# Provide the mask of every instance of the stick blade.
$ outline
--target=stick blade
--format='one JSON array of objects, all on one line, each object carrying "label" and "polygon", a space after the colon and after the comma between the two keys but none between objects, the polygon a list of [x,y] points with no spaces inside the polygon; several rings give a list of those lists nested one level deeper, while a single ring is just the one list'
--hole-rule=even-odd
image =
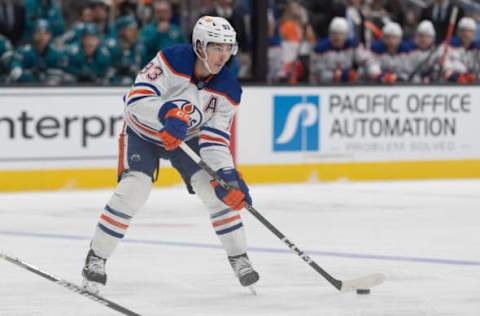
[{"label": "stick blade", "polygon": [[340,291],[345,292],[352,291],[358,289],[369,289],[375,286],[382,284],[385,280],[385,275],[380,273],[376,273],[378,274],[372,274],[365,277],[360,278],[351,280],[343,281],[342,280],[342,285]]}]

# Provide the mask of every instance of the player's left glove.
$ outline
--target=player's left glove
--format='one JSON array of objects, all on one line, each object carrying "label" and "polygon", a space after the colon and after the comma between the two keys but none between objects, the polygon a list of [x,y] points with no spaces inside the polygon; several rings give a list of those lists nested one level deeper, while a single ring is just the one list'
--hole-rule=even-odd
[{"label": "player's left glove", "polygon": [[186,137],[189,122],[189,118],[188,114],[184,111],[180,109],[173,103],[167,102],[162,107],[158,115],[159,119],[164,126],[164,130],[159,133],[159,136],[162,140],[164,146],[166,150],[173,150],[177,148]]},{"label": "player's left glove", "polygon": [[219,199],[220,199],[229,207],[234,210],[238,211],[245,207],[245,202],[251,205],[252,201],[249,193],[249,189],[239,173],[234,169],[222,169],[217,171],[217,175],[227,183],[235,189],[229,191],[221,187],[221,186],[215,179],[210,182],[215,191],[215,193]]}]

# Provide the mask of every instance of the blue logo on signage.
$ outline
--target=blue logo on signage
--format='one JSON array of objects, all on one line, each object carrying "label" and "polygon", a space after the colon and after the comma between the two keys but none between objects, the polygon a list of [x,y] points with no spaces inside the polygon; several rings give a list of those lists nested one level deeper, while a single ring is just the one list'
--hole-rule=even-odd
[{"label": "blue logo on signage", "polygon": [[319,126],[320,116],[319,105],[319,95],[297,95],[295,96],[274,96],[274,115],[273,138],[273,151],[319,151]]}]

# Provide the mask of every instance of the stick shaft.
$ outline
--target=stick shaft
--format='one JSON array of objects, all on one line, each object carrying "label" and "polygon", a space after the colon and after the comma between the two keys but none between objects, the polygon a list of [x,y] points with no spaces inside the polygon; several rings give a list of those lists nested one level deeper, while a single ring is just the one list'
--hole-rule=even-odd
[{"label": "stick shaft", "polygon": [[89,292],[77,285],[73,283],[51,274],[47,272],[43,271],[36,267],[17,258],[11,256],[7,254],[0,252],[0,258],[3,258],[7,261],[36,274],[46,279],[64,287],[72,291],[88,298],[107,307],[125,315],[132,316],[138,316],[140,315],[116,303],[98,295]]}]

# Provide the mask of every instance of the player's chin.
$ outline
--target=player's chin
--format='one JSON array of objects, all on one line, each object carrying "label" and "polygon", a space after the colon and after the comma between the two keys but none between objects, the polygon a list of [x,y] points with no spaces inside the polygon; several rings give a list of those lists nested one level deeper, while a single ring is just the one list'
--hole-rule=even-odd
[{"label": "player's chin", "polygon": [[218,74],[221,70],[223,68],[224,64],[214,64],[209,68],[211,68],[212,74]]}]

